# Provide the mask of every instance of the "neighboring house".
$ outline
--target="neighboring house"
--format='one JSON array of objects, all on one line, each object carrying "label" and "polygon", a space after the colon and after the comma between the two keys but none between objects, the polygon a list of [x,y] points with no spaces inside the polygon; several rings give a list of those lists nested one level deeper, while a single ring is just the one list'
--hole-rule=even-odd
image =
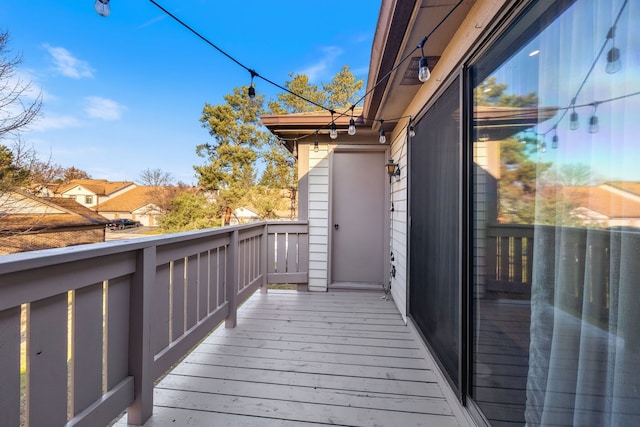
[{"label": "neighboring house", "polygon": [[92,243],[103,242],[105,237],[105,225],[108,219],[70,199],[60,198],[41,198],[19,191],[13,191],[3,194],[0,198],[0,254],[5,254]]},{"label": "neighboring house", "polygon": [[70,183],[61,185],[54,190],[55,197],[59,197],[70,198],[75,200],[82,205],[93,209],[94,207],[111,199],[119,196],[137,187],[133,182],[122,181],[120,182],[111,182],[106,180],[96,179],[81,179],[79,180],[72,180]]},{"label": "neighboring house", "polygon": [[258,213],[246,207],[241,207],[234,210],[231,217],[230,225],[244,224],[249,223],[260,221],[260,217]]},{"label": "neighboring house", "polygon": [[[299,218],[309,223],[309,291],[326,291],[354,284],[388,289],[404,318],[417,326],[470,419],[481,425],[637,425],[640,421],[640,385],[637,316],[639,235],[622,230],[564,227],[561,214],[544,218],[552,224],[498,224],[499,183],[510,185],[516,195],[526,186],[526,201],[512,196],[508,202],[549,207],[534,186],[551,164],[581,162],[613,181],[598,189],[570,189],[559,193],[567,202],[582,198],[584,207],[573,211],[589,221],[637,227],[639,184],[637,74],[638,43],[619,46],[618,40],[631,40],[633,24],[640,21],[640,10],[635,2],[463,0],[459,2],[383,0],[375,35],[362,113],[356,114],[357,134],[346,135],[351,111],[262,116],[264,124],[298,154]],[[525,131],[536,146],[521,152],[513,143]],[[418,67],[426,61],[431,69],[430,79],[418,79]],[[499,172],[502,163],[508,172],[522,166],[522,176],[506,177]],[[336,140],[327,136],[332,120],[339,132]],[[385,164],[392,165],[392,176],[386,177]],[[498,285],[484,292],[488,282]]]},{"label": "neighboring house", "polygon": [[163,211],[160,205],[166,192],[175,187],[146,187],[137,186],[112,198],[92,208],[108,219],[126,218],[139,221],[146,226],[157,226],[159,219],[162,215]]},{"label": "neighboring house", "polygon": [[640,196],[628,190],[633,189],[638,191],[638,183],[623,183],[616,185],[607,184],[596,187],[567,187],[563,189],[578,207],[570,213],[579,218],[587,224],[603,227],[631,227],[640,229]]}]

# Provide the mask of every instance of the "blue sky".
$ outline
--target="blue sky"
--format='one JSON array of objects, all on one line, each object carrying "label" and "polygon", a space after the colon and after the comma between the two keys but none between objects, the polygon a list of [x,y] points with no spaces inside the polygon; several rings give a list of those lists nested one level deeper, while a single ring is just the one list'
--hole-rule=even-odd
[{"label": "blue sky", "polygon": [[[142,170],[158,168],[189,184],[196,184],[192,166],[204,163],[195,153],[195,146],[211,139],[199,120],[204,103],[217,104],[236,87],[249,84],[250,74],[189,32],[147,0],[111,0],[111,17],[103,18],[95,12],[92,0],[1,0],[0,5],[0,27],[10,33],[9,49],[24,56],[18,76],[44,95],[43,116],[21,137],[44,158],[66,167],[74,166],[86,171],[94,178],[135,181]],[[344,65],[349,65],[356,76],[366,80],[372,44],[380,3],[374,0],[273,1],[159,0],[160,4],[244,64],[283,86],[290,72],[307,74],[313,83],[327,82]],[[280,90],[256,79],[257,92],[273,99]]]}]

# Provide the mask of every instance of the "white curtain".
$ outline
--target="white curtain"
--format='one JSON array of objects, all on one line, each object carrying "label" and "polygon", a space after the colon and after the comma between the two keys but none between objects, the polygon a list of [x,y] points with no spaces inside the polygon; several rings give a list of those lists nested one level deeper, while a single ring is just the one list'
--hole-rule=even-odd
[{"label": "white curtain", "polygon": [[[530,349],[525,418],[528,426],[640,426],[640,227],[631,217],[639,215],[640,197],[632,195],[640,186],[632,183],[640,180],[640,102],[637,96],[626,96],[640,90],[640,1],[629,0],[617,25],[615,42],[622,55],[622,70],[615,74],[604,73],[609,44],[586,82],[576,101],[578,105],[601,101],[596,111],[600,128],[596,134],[587,132],[592,107],[579,108],[580,126],[579,130],[569,130],[569,113],[558,125],[559,147],[550,154],[554,165],[576,163],[587,165],[591,172],[590,190],[583,190],[580,198],[576,199],[577,189],[566,187],[555,192],[556,224],[535,226],[531,310]],[[567,106],[581,83],[623,4],[623,0],[601,1],[579,0],[540,36],[540,105]],[[565,219],[575,214],[576,202],[586,215],[583,226],[569,226]],[[541,196],[536,202],[536,209],[540,214],[538,224],[542,223],[542,211],[550,206]],[[539,187],[545,186],[542,160]],[[544,57],[545,50],[556,53]]]}]

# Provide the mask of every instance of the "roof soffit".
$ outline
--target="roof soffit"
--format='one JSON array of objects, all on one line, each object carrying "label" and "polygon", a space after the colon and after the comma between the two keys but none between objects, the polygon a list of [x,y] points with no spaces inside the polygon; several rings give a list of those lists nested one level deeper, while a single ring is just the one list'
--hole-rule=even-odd
[{"label": "roof soffit", "polygon": [[[407,20],[406,9],[392,16],[392,22],[386,25],[381,21],[385,16],[382,9],[374,40],[374,47],[372,54],[367,91],[371,90],[376,82],[393,68],[404,56],[410,56],[389,77],[386,82],[375,88],[365,104],[364,115],[369,118],[378,119],[401,117],[421,86],[416,74],[416,84],[407,84],[411,66],[415,67],[420,54],[420,50],[411,53],[425,36],[429,34],[438,25],[457,3],[457,0],[421,0],[417,2],[407,2],[413,4],[410,16]],[[429,58],[430,67],[436,63],[476,0],[464,0],[461,4],[428,39],[424,46],[424,55]],[[382,8],[391,10],[403,2],[398,0],[383,1]]]}]

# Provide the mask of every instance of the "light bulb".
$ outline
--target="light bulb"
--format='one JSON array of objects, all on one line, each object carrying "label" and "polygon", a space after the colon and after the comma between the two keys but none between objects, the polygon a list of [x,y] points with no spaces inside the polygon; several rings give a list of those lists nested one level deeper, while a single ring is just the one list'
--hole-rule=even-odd
[{"label": "light bulb", "polygon": [[317,153],[319,150],[319,145],[317,140],[314,141],[314,146],[313,151]]},{"label": "light bulb", "polygon": [[108,17],[110,14],[110,0],[96,0],[94,4],[95,9],[98,14],[104,17]]},{"label": "light bulb", "polygon": [[294,140],[292,155],[294,156],[292,157],[297,157],[298,153],[297,148],[297,144]]},{"label": "light bulb", "polygon": [[557,135],[554,135],[552,138],[552,147],[553,149],[557,149],[559,145],[558,140],[559,142],[559,139]]},{"label": "light bulb", "polygon": [[620,57],[620,50],[614,46],[607,52],[607,59],[606,72],[610,74],[616,73],[616,72],[620,71],[621,67],[622,67]]},{"label": "light bulb", "polygon": [[351,118],[349,124],[348,130],[348,134],[352,136],[356,134],[356,129],[355,122],[353,118]]},{"label": "light bulb", "polygon": [[335,122],[332,122],[331,125],[329,134],[331,139],[335,139],[339,136],[338,135],[336,127]]},{"label": "light bulb", "polygon": [[409,136],[411,137],[415,137],[416,134],[414,126],[409,126]]},{"label": "light bulb", "polygon": [[426,82],[430,77],[430,71],[427,62],[427,58],[423,57],[422,56],[420,60],[419,63],[419,68],[418,79],[422,82]]},{"label": "light bulb", "polygon": [[595,114],[591,116],[589,120],[589,125],[588,132],[591,133],[596,133],[599,131],[599,127],[598,118]]},{"label": "light bulb", "polygon": [[379,139],[380,144],[382,144],[386,143],[386,138],[384,129],[381,129]]},{"label": "light bulb", "polygon": [[570,129],[573,130],[577,130],[579,127],[578,113],[577,113],[574,109],[570,115]]},{"label": "light bulb", "polygon": [[256,97],[256,92],[255,88],[252,84],[248,89],[248,102],[249,106],[254,107],[258,106],[258,101]]}]

